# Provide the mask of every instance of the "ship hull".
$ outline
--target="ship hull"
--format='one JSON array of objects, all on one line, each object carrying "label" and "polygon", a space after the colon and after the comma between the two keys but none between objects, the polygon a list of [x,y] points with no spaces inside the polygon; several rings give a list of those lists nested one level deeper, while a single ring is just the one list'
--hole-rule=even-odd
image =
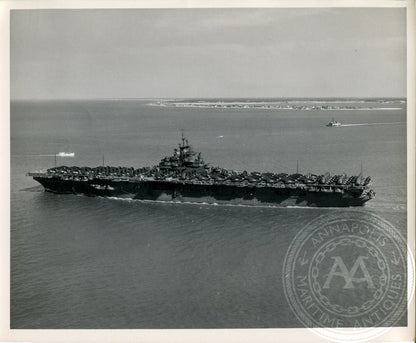
[{"label": "ship hull", "polygon": [[314,207],[338,207],[361,206],[370,199],[359,194],[348,192],[341,193],[333,192],[316,192],[308,191],[298,188],[286,188],[242,186],[219,184],[196,184],[180,182],[149,180],[143,181],[132,181],[95,179],[86,181],[64,180],[58,178],[33,176],[35,180],[42,184],[46,191],[62,194],[83,194],[89,196],[98,196],[161,201],[210,203],[223,204],[248,205],[262,205]]}]

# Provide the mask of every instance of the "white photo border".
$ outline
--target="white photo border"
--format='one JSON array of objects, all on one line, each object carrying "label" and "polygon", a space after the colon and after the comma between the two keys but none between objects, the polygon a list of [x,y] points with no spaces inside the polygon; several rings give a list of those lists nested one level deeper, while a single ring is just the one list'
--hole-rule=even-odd
[{"label": "white photo border", "polygon": [[[314,0],[306,1],[252,0],[216,0],[212,1],[180,0],[13,0],[0,2],[0,108],[1,112],[0,129],[1,135],[0,154],[1,158],[0,179],[1,193],[0,202],[1,216],[0,259],[0,341],[27,342],[166,342],[242,342],[320,342],[324,339],[307,329],[168,329],[154,330],[143,329],[123,330],[30,330],[10,329],[10,11],[14,9],[88,9],[169,8],[324,8],[356,7],[365,8],[406,8],[407,12],[407,197],[407,223],[408,227],[407,236],[409,248],[415,256],[415,93],[415,63],[416,59],[415,46],[415,20],[416,16],[415,1],[398,0],[390,1],[366,0],[360,1]],[[393,327],[381,336],[377,337],[377,341],[413,341],[415,332],[415,301],[414,296],[408,311],[408,327]]]}]

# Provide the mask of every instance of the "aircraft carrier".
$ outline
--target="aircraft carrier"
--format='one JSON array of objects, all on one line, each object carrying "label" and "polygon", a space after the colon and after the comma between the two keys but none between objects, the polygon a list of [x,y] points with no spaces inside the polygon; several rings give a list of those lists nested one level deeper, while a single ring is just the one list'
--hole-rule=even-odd
[{"label": "aircraft carrier", "polygon": [[27,174],[40,183],[46,191],[64,194],[84,194],[88,196],[112,197],[162,201],[231,204],[262,205],[318,207],[339,207],[362,206],[376,195],[371,186],[371,177],[355,176],[322,174],[322,175],[294,173],[253,172],[230,170],[218,167],[213,167],[203,161],[200,153],[195,152],[183,134],[181,141],[171,156],[164,157],[157,166],[140,168],[103,166],[93,167],[72,167],[62,166],[51,168],[44,172],[31,172]]}]

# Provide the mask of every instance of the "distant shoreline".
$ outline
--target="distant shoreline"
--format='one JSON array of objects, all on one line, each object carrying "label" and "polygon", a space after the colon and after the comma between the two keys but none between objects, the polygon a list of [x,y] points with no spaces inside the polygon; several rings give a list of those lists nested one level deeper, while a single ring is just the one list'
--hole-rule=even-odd
[{"label": "distant shoreline", "polygon": [[[343,100],[338,101],[334,100],[330,101],[321,100],[303,101],[248,101],[173,101],[158,101],[148,103],[148,106],[184,108],[220,109],[248,109],[271,110],[332,110],[330,111],[339,110],[400,110],[404,108],[400,107],[378,107],[354,105],[346,105],[349,104],[367,104],[371,103],[376,105],[385,104],[403,104],[407,102],[404,100],[382,100],[378,99],[371,102],[368,100]],[[327,105],[331,103],[337,104],[339,105]]]}]

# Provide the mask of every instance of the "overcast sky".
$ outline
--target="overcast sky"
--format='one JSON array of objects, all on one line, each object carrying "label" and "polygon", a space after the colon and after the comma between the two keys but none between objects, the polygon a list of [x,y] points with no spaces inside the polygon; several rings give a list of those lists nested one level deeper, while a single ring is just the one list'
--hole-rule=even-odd
[{"label": "overcast sky", "polygon": [[14,10],[11,17],[11,99],[98,98],[199,97],[406,97],[406,9],[357,9],[222,9],[52,10]]}]

